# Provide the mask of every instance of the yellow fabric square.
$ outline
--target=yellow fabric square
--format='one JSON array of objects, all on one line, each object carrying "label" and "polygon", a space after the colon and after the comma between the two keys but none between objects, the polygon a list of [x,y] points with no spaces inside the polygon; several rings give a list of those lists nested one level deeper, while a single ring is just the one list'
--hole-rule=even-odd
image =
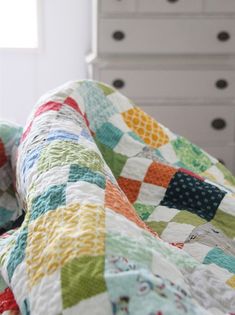
[{"label": "yellow fabric square", "polygon": [[98,205],[92,204],[80,204],[76,203],[48,212],[33,222],[29,224],[28,243],[26,253],[26,260],[30,287],[34,286],[40,279],[46,275],[50,275],[67,262],[74,258],[77,258],[83,255],[94,256],[99,256],[104,255],[105,227],[105,215],[104,208]]},{"label": "yellow fabric square", "polygon": [[235,275],[233,276],[228,280],[227,280],[226,284],[235,289]]}]

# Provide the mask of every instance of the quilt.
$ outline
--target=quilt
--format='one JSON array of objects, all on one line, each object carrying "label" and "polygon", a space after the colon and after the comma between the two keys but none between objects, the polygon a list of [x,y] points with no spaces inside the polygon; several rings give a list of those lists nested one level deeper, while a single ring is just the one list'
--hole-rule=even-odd
[{"label": "quilt", "polygon": [[229,171],[213,157],[183,137],[177,135],[145,113],[129,99],[108,85],[98,82],[85,80],[70,82],[43,96],[35,106],[22,135],[17,154],[16,171],[16,187],[19,204],[25,209],[25,219],[20,228],[6,233],[0,238],[0,269],[5,288],[5,296],[14,295],[16,303],[1,303],[2,314],[43,315],[111,314],[124,315],[179,315],[183,314],[198,315],[231,315],[235,313],[235,179]]}]

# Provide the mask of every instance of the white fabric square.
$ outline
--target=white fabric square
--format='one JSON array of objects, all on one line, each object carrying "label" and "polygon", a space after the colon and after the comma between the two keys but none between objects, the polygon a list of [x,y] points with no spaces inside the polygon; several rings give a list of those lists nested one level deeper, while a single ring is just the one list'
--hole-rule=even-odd
[{"label": "white fabric square", "polygon": [[124,121],[121,115],[120,114],[120,113],[116,114],[115,114],[109,118],[109,122],[113,124],[114,126],[118,128],[123,132],[125,133],[126,132],[131,132],[131,130]]},{"label": "white fabric square", "polygon": [[11,287],[14,288],[14,294],[17,298],[17,302],[20,306],[22,305],[24,300],[27,298],[28,294],[28,279],[27,274],[28,274],[27,270],[28,266],[27,266],[25,261],[22,262],[22,263],[17,266],[13,274],[11,281]]},{"label": "white fabric square", "polygon": [[163,198],[165,194],[166,190],[166,188],[150,184],[144,183],[142,183],[140,189],[139,195],[138,198],[138,202],[150,205],[155,205],[157,206]]},{"label": "white fabric square", "polygon": [[137,180],[143,181],[145,177],[147,171],[152,162],[152,160],[144,158],[138,157],[132,157],[127,160],[125,165],[123,169],[122,168],[121,176],[132,179]]},{"label": "white fabric square", "polygon": [[119,92],[115,92],[107,96],[107,97],[112,103],[115,107],[120,113],[127,111],[132,108],[133,108],[133,105],[132,105],[130,100],[126,97],[120,93]]},{"label": "white fabric square", "polygon": [[127,155],[125,156],[130,157],[134,156],[142,151],[145,146],[145,144],[143,144],[138,141],[137,141],[130,136],[128,133],[124,134],[114,149],[114,151],[120,154]]},{"label": "white fabric square", "polygon": [[168,222],[172,220],[178,212],[181,212],[178,210],[173,208],[169,208],[164,206],[159,205],[153,212],[150,216],[149,215],[148,221],[154,221],[161,222],[159,221]]},{"label": "white fabric square", "polygon": [[161,235],[161,238],[165,241],[172,243],[173,242],[184,242],[195,227],[195,226],[189,224],[185,224],[173,222],[169,222],[167,226],[163,231]]},{"label": "white fabric square", "polygon": [[30,292],[29,296],[30,310],[30,314],[33,315],[57,314],[61,314],[63,308],[62,304],[61,287],[61,274],[60,269],[50,275],[46,275],[42,278],[38,284],[33,286]]},{"label": "white fabric square", "polygon": [[202,263],[204,260],[204,259],[208,253],[212,248],[206,245],[196,242],[194,243],[185,243],[183,249],[198,261]]},{"label": "white fabric square", "polygon": [[[86,315],[97,315],[112,314],[112,309],[108,294],[106,291],[105,293],[99,294],[87,299],[81,301],[76,305],[70,308],[65,309],[62,314],[65,315],[79,315],[77,314]],[[47,313],[50,314],[52,313]]]},{"label": "white fabric square", "polygon": [[66,189],[66,204],[69,204],[77,202],[82,204],[85,203],[91,203],[101,205],[105,204],[104,203],[104,198],[105,190],[94,184],[83,181],[77,181],[79,182],[72,183],[68,183]]},{"label": "white fabric square", "polygon": [[[235,197],[229,193],[225,195],[221,202],[219,206],[220,210],[222,210],[222,211],[231,215],[235,217],[235,206],[234,208]],[[235,221],[235,218],[234,219]]]},{"label": "white fabric square", "polygon": [[176,154],[171,144],[169,143],[167,144],[166,144],[159,148],[159,150],[164,159],[168,162],[172,164],[179,162],[179,159]]}]

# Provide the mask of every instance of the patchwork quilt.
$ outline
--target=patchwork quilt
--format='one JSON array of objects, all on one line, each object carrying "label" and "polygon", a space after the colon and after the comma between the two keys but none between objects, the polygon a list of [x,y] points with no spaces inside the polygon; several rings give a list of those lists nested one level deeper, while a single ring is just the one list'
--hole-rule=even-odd
[{"label": "patchwork quilt", "polygon": [[0,266],[2,278],[2,288],[7,287],[0,297],[0,312],[5,314],[40,315],[115,314],[120,315],[210,315],[235,314],[235,179],[229,171],[214,158],[184,138],[175,134],[145,113],[130,100],[111,87],[99,82],[87,80],[69,83],[43,96],[36,105],[23,132],[18,149],[16,167],[16,190],[19,204],[25,209],[25,219],[20,228],[3,234],[0,240]]}]

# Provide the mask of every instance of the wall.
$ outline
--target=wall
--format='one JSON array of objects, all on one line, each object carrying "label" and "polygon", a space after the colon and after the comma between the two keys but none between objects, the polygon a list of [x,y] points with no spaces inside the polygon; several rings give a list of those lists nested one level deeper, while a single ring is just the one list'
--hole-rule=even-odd
[{"label": "wall", "polygon": [[39,0],[41,9],[40,15],[41,39],[41,48],[36,52],[21,50],[0,50],[0,119],[8,119],[23,124],[34,103],[43,93],[69,80],[76,79],[82,79],[87,77],[87,71],[85,61],[85,55],[90,51],[91,39],[91,0]]}]

